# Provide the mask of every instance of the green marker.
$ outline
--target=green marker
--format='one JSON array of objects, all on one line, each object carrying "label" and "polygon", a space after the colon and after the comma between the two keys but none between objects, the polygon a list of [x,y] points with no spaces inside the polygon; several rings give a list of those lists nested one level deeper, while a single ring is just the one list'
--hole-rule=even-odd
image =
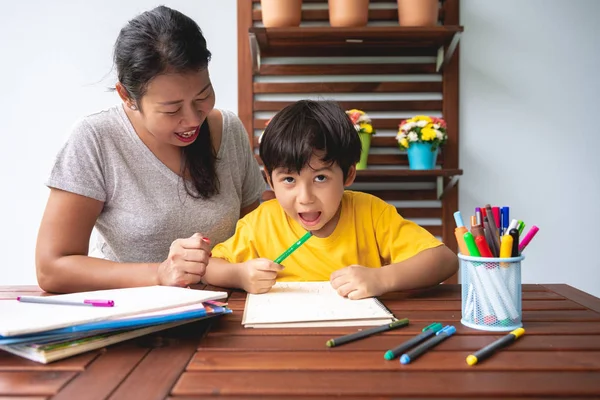
[{"label": "green marker", "polygon": [[519,235],[522,235],[524,229],[526,225],[525,224],[521,219],[520,221],[519,219],[517,228],[519,232]]},{"label": "green marker", "polygon": [[434,323],[422,329],[422,333],[418,335],[398,346],[393,349],[389,350],[383,355],[386,360],[391,360],[397,357],[402,354],[407,350],[414,346],[435,335],[439,331],[444,327],[441,323]]},{"label": "green marker", "polygon": [[308,232],[303,236],[289,248],[276,259],[275,258],[274,262],[280,264],[299,247],[305,242],[312,236],[312,232]]},{"label": "green marker", "polygon": [[473,257],[481,257],[481,255],[478,249],[473,236],[470,232],[466,232],[463,236],[469,252],[469,255]]},{"label": "green marker", "polygon": [[333,347],[337,346],[353,341],[357,340],[379,333],[398,328],[406,326],[409,324],[409,320],[405,317],[404,319],[396,320],[388,324],[368,329],[363,330],[337,338],[328,340],[326,343],[326,347]]}]

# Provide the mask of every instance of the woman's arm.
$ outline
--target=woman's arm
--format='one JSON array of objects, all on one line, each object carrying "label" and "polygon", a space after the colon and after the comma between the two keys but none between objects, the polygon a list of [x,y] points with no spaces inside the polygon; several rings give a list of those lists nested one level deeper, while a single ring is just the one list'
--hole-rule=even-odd
[{"label": "woman's arm", "polygon": [[113,288],[158,285],[158,263],[138,264],[113,262],[88,256],[89,241],[93,227],[103,207],[103,202],[76,194],[52,188],[42,220],[38,235],[36,249],[36,268],[38,283],[44,291],[62,293]]},{"label": "woman's arm", "polygon": [[38,283],[44,291],[64,293],[127,287],[158,285],[185,286],[199,282],[205,271],[210,251],[208,240],[198,233],[186,239],[177,239],[172,243],[166,260],[161,263],[120,263],[87,256],[90,237],[94,225],[103,207],[103,202],[57,189],[52,189],[39,230],[36,251],[36,268]]}]

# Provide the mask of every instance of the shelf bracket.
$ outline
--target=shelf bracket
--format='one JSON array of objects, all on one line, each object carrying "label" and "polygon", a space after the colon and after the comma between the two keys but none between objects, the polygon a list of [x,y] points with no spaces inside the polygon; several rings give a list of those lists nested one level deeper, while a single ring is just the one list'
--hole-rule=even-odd
[{"label": "shelf bracket", "polygon": [[436,72],[440,72],[448,63],[452,58],[455,52],[457,46],[460,40],[461,32],[458,32],[454,34],[451,42],[448,46],[447,51],[444,51],[444,46],[441,46],[438,51],[436,62]]},{"label": "shelf bracket", "polygon": [[446,193],[454,187],[458,182],[459,178],[458,174],[450,177],[450,180],[446,186],[445,188],[443,185],[444,177],[442,176],[438,176],[437,179],[436,186],[437,192],[437,196],[438,200],[441,200],[445,194]]},{"label": "shelf bracket", "polygon": [[253,74],[258,74],[260,71],[260,64],[261,60],[260,51],[260,47],[257,39],[255,33],[249,33],[249,38],[250,52],[252,63],[252,68]]}]

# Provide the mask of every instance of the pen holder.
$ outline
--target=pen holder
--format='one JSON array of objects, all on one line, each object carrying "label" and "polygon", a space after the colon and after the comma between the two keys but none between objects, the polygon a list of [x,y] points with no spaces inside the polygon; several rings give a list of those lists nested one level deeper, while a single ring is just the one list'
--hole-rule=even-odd
[{"label": "pen holder", "polygon": [[462,311],[461,323],[468,327],[480,330],[493,331],[510,331],[522,326],[522,298],[521,275],[521,261],[525,258],[521,256],[508,258],[490,258],[474,257],[458,254],[461,263]]}]

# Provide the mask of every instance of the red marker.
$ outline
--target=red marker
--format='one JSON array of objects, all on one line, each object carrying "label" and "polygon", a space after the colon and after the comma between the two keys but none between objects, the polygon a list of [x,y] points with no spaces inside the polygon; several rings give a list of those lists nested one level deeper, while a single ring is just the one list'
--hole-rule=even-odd
[{"label": "red marker", "polygon": [[479,250],[481,257],[485,257],[492,258],[493,256],[491,251],[484,236],[476,236],[475,241],[476,245]]}]

